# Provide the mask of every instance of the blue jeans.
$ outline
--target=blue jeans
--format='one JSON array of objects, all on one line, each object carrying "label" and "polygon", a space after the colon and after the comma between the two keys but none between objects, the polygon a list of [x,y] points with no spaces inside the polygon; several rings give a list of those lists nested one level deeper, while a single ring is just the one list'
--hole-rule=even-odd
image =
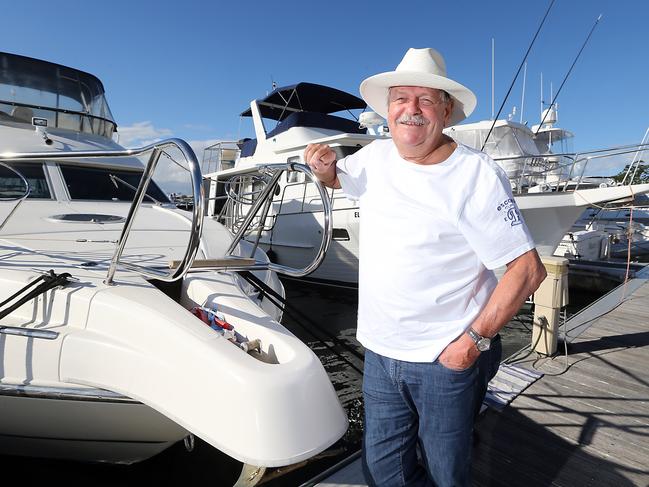
[{"label": "blue jeans", "polygon": [[437,361],[430,363],[407,362],[388,358],[366,350],[365,358],[363,388],[365,415],[365,424],[363,440],[363,471],[369,487],[431,487],[470,486],[470,473],[473,423],[482,402],[489,381],[495,374],[502,354],[499,336],[492,341],[492,349],[484,352],[472,366],[465,370],[457,371],[446,368]]}]

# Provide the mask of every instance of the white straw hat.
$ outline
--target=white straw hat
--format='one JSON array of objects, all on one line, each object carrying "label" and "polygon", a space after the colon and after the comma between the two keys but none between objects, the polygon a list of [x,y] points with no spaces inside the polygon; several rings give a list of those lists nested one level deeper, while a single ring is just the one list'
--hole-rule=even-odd
[{"label": "white straw hat", "polygon": [[390,87],[399,86],[410,86],[427,87],[446,91],[454,100],[454,107],[447,125],[454,125],[466,118],[473,112],[477,102],[476,97],[472,91],[447,77],[445,61],[439,52],[431,48],[418,49],[410,48],[394,71],[381,73],[365,79],[360,86],[360,92],[362,97],[375,112],[387,119],[388,107],[388,91]]}]

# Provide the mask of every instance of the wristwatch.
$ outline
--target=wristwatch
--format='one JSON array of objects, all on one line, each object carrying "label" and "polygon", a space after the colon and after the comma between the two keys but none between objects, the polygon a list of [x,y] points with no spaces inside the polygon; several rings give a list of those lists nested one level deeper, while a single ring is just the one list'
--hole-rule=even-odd
[{"label": "wristwatch", "polygon": [[478,350],[482,352],[489,350],[491,345],[491,339],[488,337],[483,337],[472,328],[467,329],[467,333],[474,342]]}]

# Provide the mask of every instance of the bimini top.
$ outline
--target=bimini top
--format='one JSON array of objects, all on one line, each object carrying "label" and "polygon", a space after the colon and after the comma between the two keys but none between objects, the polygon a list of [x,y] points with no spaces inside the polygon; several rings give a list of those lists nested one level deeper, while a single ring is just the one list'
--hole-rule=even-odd
[{"label": "bimini top", "polygon": [[0,121],[32,124],[31,117],[39,117],[48,119],[48,127],[57,127],[102,135],[110,137],[116,126],[105,97],[104,87],[101,81],[93,75],[82,71],[46,61],[9,53],[0,52],[0,117]]},{"label": "bimini top", "polygon": [[[306,82],[301,82],[293,85],[277,88],[264,98],[257,101],[261,116],[268,119],[282,121],[294,112],[313,112],[327,114],[345,110],[360,109],[365,109],[367,105],[363,100],[358,97],[334,88]],[[250,108],[241,113],[241,116],[252,117]]]}]

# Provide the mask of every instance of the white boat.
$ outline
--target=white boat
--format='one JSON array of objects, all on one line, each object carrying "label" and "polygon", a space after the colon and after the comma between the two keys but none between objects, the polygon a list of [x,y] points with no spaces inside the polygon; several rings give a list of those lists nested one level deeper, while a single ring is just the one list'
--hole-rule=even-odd
[{"label": "white boat", "polygon": [[[111,140],[116,127],[107,104],[101,80],[90,74],[58,64],[0,52],[0,195],[0,279],[2,292],[0,310],[0,453],[98,462],[131,463],[147,459],[182,440],[197,437],[247,465],[241,485],[255,485],[265,468],[297,463],[325,450],[344,434],[348,421],[326,372],[312,351],[280,324],[281,312],[269,295],[284,296],[276,271],[300,276],[311,269],[292,269],[269,263],[265,254],[212,219],[203,219],[202,176],[195,155],[185,142],[175,139],[128,151]],[[175,207],[151,179],[158,162],[168,159],[186,166],[193,191],[193,213]],[[264,168],[265,177],[281,177],[282,166]],[[29,197],[20,196],[21,173],[30,186]],[[318,259],[327,250],[327,221]],[[211,326],[196,315],[212,318]]]},{"label": "white boat", "polygon": [[[645,194],[637,194],[623,202],[588,207],[574,224],[570,232],[565,235],[554,255],[564,256],[575,261],[583,260],[604,262],[606,264],[617,259],[645,259],[649,251],[649,197]],[[615,178],[624,184],[628,181],[639,182],[647,180],[647,167],[644,163],[645,154],[649,146],[649,129],[647,129],[641,143],[635,146],[617,149],[615,153],[620,153],[623,149],[631,160]],[[605,151],[597,157],[609,157]]]},{"label": "white boat", "polygon": [[[390,136],[383,120],[371,112],[362,113],[358,121],[331,114],[342,111],[363,110],[366,106],[362,99],[335,89],[309,83],[298,84],[276,89],[263,99],[253,101],[241,115],[252,117],[256,138],[228,144],[221,143],[207,149],[203,162],[203,170],[212,181],[207,212],[233,229],[246,213],[246,202],[236,197],[224,204],[217,204],[225,194],[222,185],[230,181],[230,195],[236,185],[230,178],[233,170],[270,162],[302,162],[305,146],[313,142],[329,144],[342,157],[377,139]],[[569,132],[545,127],[537,139],[529,126],[507,120],[497,120],[491,135],[487,137],[493,122],[487,121],[450,127],[444,131],[458,141],[475,148],[483,148],[507,171],[516,201],[542,255],[552,255],[560,241],[589,204],[616,200],[649,191],[649,185],[617,186],[588,182],[584,175],[586,169],[592,170],[594,154],[542,154],[543,148],[552,146],[552,141],[569,138]],[[280,184],[276,197],[266,219],[259,226],[265,248],[276,261],[288,265],[296,265],[308,259],[316,247],[314,236],[322,222],[320,214],[322,200],[299,174],[290,174]],[[333,211],[333,242],[324,262],[309,278],[352,284],[357,284],[358,234],[359,208],[355,203],[346,199],[339,189],[330,192]],[[237,180],[241,192],[251,193],[252,186]],[[274,129],[266,130],[264,120],[278,122]]]},{"label": "white boat", "polygon": [[621,259],[626,260],[646,259],[649,254],[649,207],[646,195],[642,194],[635,197],[632,202],[627,202],[622,206],[608,206],[588,208],[573,225],[570,232],[566,234],[555,251],[555,255],[577,260],[583,260],[609,262]]}]

